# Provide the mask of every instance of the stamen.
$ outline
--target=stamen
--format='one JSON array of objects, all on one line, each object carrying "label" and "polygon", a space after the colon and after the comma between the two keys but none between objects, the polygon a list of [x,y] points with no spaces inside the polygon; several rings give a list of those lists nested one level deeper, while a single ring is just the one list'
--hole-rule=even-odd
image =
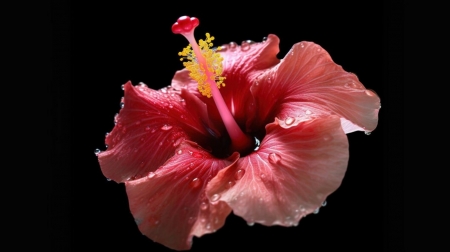
[{"label": "stamen", "polygon": [[190,72],[191,77],[199,83],[198,88],[201,93],[209,98],[212,96],[231,139],[232,143],[232,151],[237,151],[241,153],[245,152],[252,148],[253,144],[253,138],[243,133],[237,124],[225,103],[220,93],[219,88],[226,85],[224,84],[225,77],[220,76],[222,73],[222,58],[219,53],[212,49],[214,37],[211,37],[207,32],[205,40],[199,40],[200,47],[194,37],[194,29],[199,25],[199,21],[196,17],[181,16],[172,27],[172,31],[176,34],[181,34],[191,43],[178,54],[182,56],[181,60],[189,60],[182,63]]}]

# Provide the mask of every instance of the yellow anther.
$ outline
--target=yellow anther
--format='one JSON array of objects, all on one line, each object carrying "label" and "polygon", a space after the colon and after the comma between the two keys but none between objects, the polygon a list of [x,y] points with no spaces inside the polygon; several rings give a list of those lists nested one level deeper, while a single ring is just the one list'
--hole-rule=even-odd
[{"label": "yellow anther", "polygon": [[204,40],[200,39],[198,43],[202,55],[206,62],[199,62],[195,56],[193,49],[189,44],[183,51],[178,53],[179,56],[182,56],[181,61],[188,60],[182,63],[190,72],[190,77],[198,82],[198,89],[202,95],[207,96],[208,98],[212,96],[211,91],[208,80],[209,75],[211,81],[215,81],[218,88],[225,86],[224,79],[226,78],[221,76],[222,72],[223,72],[222,65],[223,58],[215,51],[221,49],[219,46],[218,49],[210,49],[213,45],[212,41],[215,37],[211,37],[209,33],[206,33],[206,39]]}]

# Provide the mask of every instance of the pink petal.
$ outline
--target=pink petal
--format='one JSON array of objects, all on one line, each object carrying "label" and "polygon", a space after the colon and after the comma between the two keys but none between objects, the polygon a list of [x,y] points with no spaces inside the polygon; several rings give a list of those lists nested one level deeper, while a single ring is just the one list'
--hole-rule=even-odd
[{"label": "pink petal", "polygon": [[318,45],[311,42],[300,42],[294,46],[284,59],[275,67],[259,78],[260,85],[254,85],[252,89],[254,96],[258,98],[260,125],[271,122],[275,116],[282,119],[289,117],[304,117],[309,118],[324,115],[337,115],[344,119],[342,125],[346,133],[357,130],[370,132],[376,128],[378,120],[378,113],[380,106],[380,99],[373,91],[367,90],[354,74],[344,71],[341,66],[334,63],[328,53]]},{"label": "pink petal", "polygon": [[126,183],[126,187],[131,211],[141,232],[154,241],[176,250],[186,250],[191,247],[192,237],[214,232],[222,226],[231,210],[224,202],[212,204],[205,195],[205,189],[208,181],[216,175],[219,170],[233,164],[238,158],[238,154],[233,155],[227,160],[216,159],[192,142],[187,141],[179,146],[176,154],[163,166],[154,172],[149,173],[146,177]]},{"label": "pink petal", "polygon": [[187,110],[185,103],[178,94],[166,88],[158,92],[143,85],[133,86],[129,82],[123,86],[125,91],[124,102],[124,107],[117,116],[117,121],[113,130],[106,138],[105,142],[109,146],[107,150],[98,155],[99,161],[103,174],[108,178],[120,182],[141,177],[155,170],[174,154],[175,150],[184,139],[189,139],[200,142],[205,141],[209,135],[199,119],[198,113],[202,113],[202,108]]},{"label": "pink petal", "polygon": [[[243,127],[251,118],[255,116],[255,106],[252,95],[250,91],[250,87],[254,82],[255,76],[260,75],[264,70],[274,66],[280,61],[275,57],[279,51],[278,45],[279,41],[278,37],[270,34],[265,42],[249,44],[240,46],[231,43],[223,46],[225,48],[219,51],[224,60],[222,61],[223,69],[223,74],[226,78],[225,82],[226,86],[219,89],[227,105],[237,122]],[[212,121],[221,122],[220,116],[214,103],[213,99],[206,98],[199,93],[197,87],[197,83],[189,77],[189,73],[186,69],[176,72],[172,82],[172,87],[179,89],[186,89],[195,94],[207,104]]]},{"label": "pink petal", "polygon": [[317,209],[326,198],[339,187],[346,171],[349,156],[347,138],[340,125],[340,119],[336,116],[304,122],[296,122],[286,127],[277,119],[272,123],[266,126],[267,133],[258,150],[248,156],[239,159],[237,165],[221,170],[218,174],[207,186],[207,194],[210,199],[219,197],[221,201],[225,201],[232,208],[234,213],[242,217],[249,223],[255,222],[270,226],[275,224],[285,226],[296,225],[301,218]]}]

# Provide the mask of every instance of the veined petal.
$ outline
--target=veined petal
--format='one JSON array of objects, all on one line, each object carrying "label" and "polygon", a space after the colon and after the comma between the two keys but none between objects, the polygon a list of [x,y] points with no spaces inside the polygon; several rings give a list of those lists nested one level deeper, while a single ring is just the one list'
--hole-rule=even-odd
[{"label": "veined petal", "polygon": [[154,241],[176,250],[188,250],[191,246],[193,235],[198,237],[208,233],[214,232],[222,226],[231,210],[224,202],[211,203],[205,195],[205,189],[208,181],[214,177],[220,169],[233,165],[240,155],[236,153],[228,159],[217,159],[213,157],[194,143],[187,141],[176,150],[177,154],[170,159],[164,166],[140,179],[125,183],[129,201],[130,209],[141,232]]},{"label": "veined petal", "polygon": [[117,116],[115,127],[105,139],[108,149],[98,155],[99,161],[103,174],[108,178],[120,182],[141,177],[155,170],[170,158],[180,143],[187,139],[201,142],[209,134],[202,124],[197,113],[201,113],[202,109],[188,110],[178,94],[166,88],[159,91],[150,89],[143,85],[133,86],[129,82],[123,86],[125,91],[124,106]]},{"label": "veined petal", "polygon": [[289,117],[311,117],[327,115],[337,115],[344,119],[342,125],[346,133],[358,130],[370,132],[376,128],[378,121],[378,113],[380,106],[380,99],[373,91],[367,90],[354,74],[344,71],[342,67],[333,62],[329,54],[318,45],[311,42],[301,42],[294,45],[292,49],[278,65],[259,78],[262,85],[252,86],[252,92],[258,99],[260,125],[271,121],[275,116],[282,119]]},{"label": "veined petal", "polygon": [[239,160],[236,165],[222,170],[217,175],[207,186],[207,194],[210,198],[220,194],[220,200],[225,201],[233,210],[235,214],[244,218],[247,222],[252,223],[256,222],[265,225],[280,225],[287,226],[296,225],[301,218],[317,209],[330,193],[334,192],[340,185],[346,171],[349,156],[347,138],[341,127],[340,120],[336,115],[311,121],[297,122],[285,127],[278,119],[266,126],[267,134],[257,151]]}]

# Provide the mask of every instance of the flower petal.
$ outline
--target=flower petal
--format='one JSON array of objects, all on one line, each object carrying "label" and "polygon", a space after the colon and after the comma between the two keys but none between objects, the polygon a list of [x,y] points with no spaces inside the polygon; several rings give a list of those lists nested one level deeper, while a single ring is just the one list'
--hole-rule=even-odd
[{"label": "flower petal", "polygon": [[190,249],[193,235],[199,237],[204,234],[211,233],[223,226],[226,218],[232,210],[223,202],[212,204],[205,195],[205,190],[207,182],[216,175],[219,170],[231,165],[238,159],[239,155],[235,154],[226,160],[216,159],[194,143],[187,141],[179,146],[176,155],[171,158],[164,166],[154,172],[149,173],[146,177],[126,183],[126,187],[131,211],[141,232],[154,241],[176,250]]},{"label": "flower petal", "polygon": [[141,177],[155,170],[174,154],[175,150],[184,139],[189,139],[199,142],[206,141],[208,133],[199,119],[198,113],[202,112],[202,108],[188,110],[185,104],[177,93],[165,88],[158,91],[148,88],[144,85],[133,86],[129,82],[123,86],[125,91],[124,106],[116,117],[116,124],[113,130],[105,139],[108,149],[98,155],[99,161],[103,174],[108,178],[120,182]]},{"label": "flower petal", "polygon": [[326,198],[339,187],[346,171],[349,156],[347,138],[340,125],[340,119],[336,116],[308,121],[295,123],[285,128],[278,119],[266,126],[267,134],[257,151],[238,160],[237,165],[221,170],[218,174],[207,186],[207,194],[210,199],[215,195],[220,195],[220,199],[230,205],[234,213],[242,217],[249,223],[255,222],[270,226],[275,224],[286,226],[296,225],[301,218],[317,209]]},{"label": "flower petal", "polygon": [[378,120],[378,113],[380,106],[380,99],[373,91],[367,90],[354,74],[344,71],[341,66],[334,63],[328,53],[318,45],[311,42],[300,42],[294,46],[284,59],[275,67],[259,78],[261,85],[253,85],[252,90],[254,96],[258,98],[260,125],[271,122],[275,116],[282,119],[289,117],[311,117],[323,115],[337,115],[344,119],[342,125],[346,133],[357,130],[370,132],[376,128]]}]

